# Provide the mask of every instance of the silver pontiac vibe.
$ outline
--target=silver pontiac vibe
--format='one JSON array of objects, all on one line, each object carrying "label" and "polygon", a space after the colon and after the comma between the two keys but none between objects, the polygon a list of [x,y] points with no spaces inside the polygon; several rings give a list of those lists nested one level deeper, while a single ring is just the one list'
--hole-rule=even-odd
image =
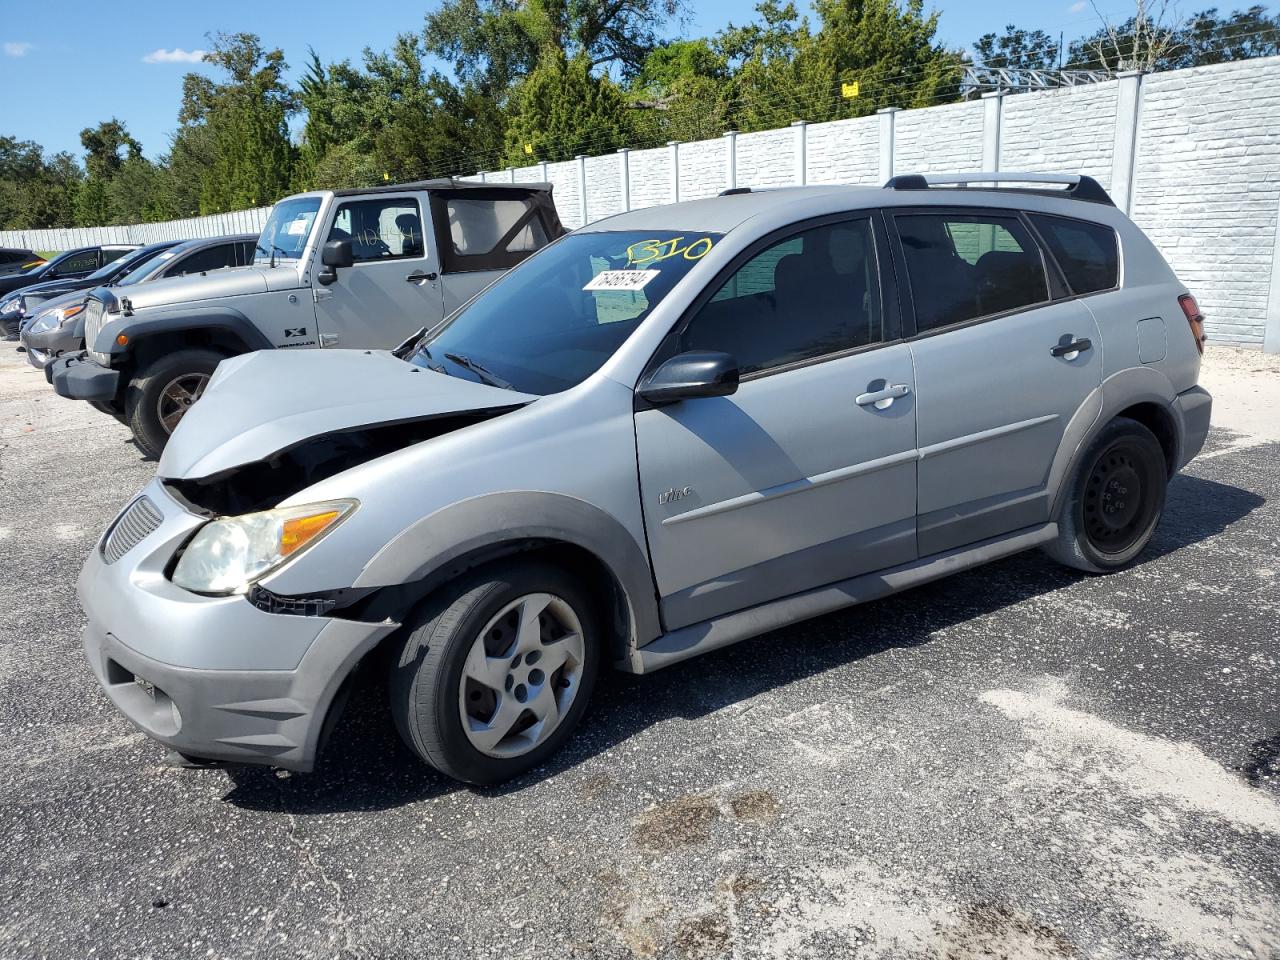
[{"label": "silver pontiac vibe", "polygon": [[578,230],[536,253],[447,320],[395,350],[265,351],[225,360],[162,454],[156,477],[113,522],[87,560],[78,588],[88,619],[83,646],[108,696],[144,732],[188,757],[309,770],[355,666],[378,652],[399,733],[426,762],[463,781],[494,784],[540,762],[563,744],[582,715],[602,664],[639,674],[807,618],[1037,546],[1077,569],[1103,574],[1136,562],[1162,516],[1168,479],[1200,450],[1208,429],[1211,397],[1197,385],[1203,334],[1198,306],[1151,243],[1089,177],[983,173],[954,177],[897,177],[882,189],[835,186],[753,191],[625,213]]}]

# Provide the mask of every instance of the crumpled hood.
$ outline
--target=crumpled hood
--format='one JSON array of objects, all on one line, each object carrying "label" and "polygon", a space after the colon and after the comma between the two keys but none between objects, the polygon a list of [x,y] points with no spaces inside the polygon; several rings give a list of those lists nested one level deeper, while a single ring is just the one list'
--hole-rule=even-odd
[{"label": "crumpled hood", "polygon": [[155,306],[258,294],[270,289],[293,288],[299,285],[298,275],[294,266],[283,266],[274,269],[251,267],[224,269],[210,272],[155,280],[129,286],[116,291],[116,297],[129,299],[133,311]]},{"label": "crumpled hood", "polygon": [[158,476],[175,479],[207,477],[246,463],[261,460],[314,436],[366,426],[524,405],[537,397],[421,369],[382,351],[314,349],[294,352],[269,350],[223,360],[200,401],[190,408],[170,439],[159,462]]}]

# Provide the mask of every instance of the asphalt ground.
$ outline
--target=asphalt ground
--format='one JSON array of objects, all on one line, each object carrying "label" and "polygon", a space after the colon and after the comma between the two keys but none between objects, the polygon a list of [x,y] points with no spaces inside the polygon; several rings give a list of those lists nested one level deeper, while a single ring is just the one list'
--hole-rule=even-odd
[{"label": "asphalt ground", "polygon": [[1138,566],[1107,579],[1077,575],[1032,552],[876,603],[794,626],[650,677],[607,676],[581,732],[553,763],[500,790],[464,789],[424,768],[400,745],[372,688],[356,699],[317,774],[282,776],[265,769],[183,771],[111,709],[81,656],[74,579],[100,531],[152,473],[115,421],[56,395],[6,347],[0,360],[0,958],[370,957],[1011,958],[1280,957],[1280,408],[1274,402],[1280,364],[1259,354],[1211,350],[1206,374],[1235,430],[1215,428],[1205,453],[1172,483],[1164,522]]}]

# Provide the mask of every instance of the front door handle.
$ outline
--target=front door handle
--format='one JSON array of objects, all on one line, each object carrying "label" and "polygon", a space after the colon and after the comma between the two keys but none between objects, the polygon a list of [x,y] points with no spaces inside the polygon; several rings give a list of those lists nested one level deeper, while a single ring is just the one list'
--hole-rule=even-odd
[{"label": "front door handle", "polygon": [[895,399],[906,396],[911,392],[907,384],[891,384],[879,390],[862,393],[855,398],[855,402],[860,406],[872,406],[878,410],[888,409]]},{"label": "front door handle", "polygon": [[434,283],[438,277],[438,272],[415,272],[406,276],[406,281],[411,282],[429,281]]},{"label": "front door handle", "polygon": [[1070,342],[1058,344],[1051,348],[1051,357],[1073,360],[1081,353],[1092,348],[1091,340],[1087,338],[1081,338]]}]

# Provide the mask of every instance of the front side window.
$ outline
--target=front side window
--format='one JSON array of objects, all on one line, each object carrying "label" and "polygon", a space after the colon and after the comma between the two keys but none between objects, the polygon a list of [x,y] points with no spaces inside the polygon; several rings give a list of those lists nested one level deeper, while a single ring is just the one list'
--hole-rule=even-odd
[{"label": "front side window", "polygon": [[125,255],[133,252],[133,249],[109,248],[103,248],[102,253],[101,264],[109,264]]},{"label": "front side window", "polygon": [[907,214],[894,217],[906,264],[919,333],[1048,301],[1049,293],[1042,257],[1028,231],[1016,217],[957,214]]},{"label": "front side window", "polygon": [[332,240],[351,239],[354,261],[361,262],[424,257],[426,252],[422,221],[417,201],[411,198],[381,198],[377,199],[345,202],[338,207],[327,240]]},{"label": "front side window", "polygon": [[443,326],[428,335],[409,359],[417,365],[471,378],[478,367],[522,393],[549,394],[572,388],[597,370],[720,238],[718,234],[620,231],[583,233],[567,236],[508,272]]},{"label": "front side window", "polygon": [[1115,288],[1119,282],[1119,259],[1116,232],[1108,226],[1051,215],[1029,215],[1030,219],[1045,241],[1062,271],[1073,294],[1083,294]]},{"label": "front side window", "polygon": [[320,197],[299,197],[282,201],[273,207],[256,245],[255,262],[266,263],[283,259],[298,259],[303,254],[321,203]]},{"label": "front side window", "polygon": [[231,244],[219,244],[195,251],[168,268],[165,274],[167,278],[207,272],[235,266],[234,250]]},{"label": "front side window", "polygon": [[873,231],[870,220],[860,219],[816,227],[767,247],[733,272],[679,335],[675,351],[710,350],[733,354],[743,375],[865,346],[882,340],[882,316]]},{"label": "front side window", "polygon": [[85,275],[95,270],[98,265],[98,253],[95,249],[71,255],[58,263],[54,268],[58,276],[70,276]]}]

